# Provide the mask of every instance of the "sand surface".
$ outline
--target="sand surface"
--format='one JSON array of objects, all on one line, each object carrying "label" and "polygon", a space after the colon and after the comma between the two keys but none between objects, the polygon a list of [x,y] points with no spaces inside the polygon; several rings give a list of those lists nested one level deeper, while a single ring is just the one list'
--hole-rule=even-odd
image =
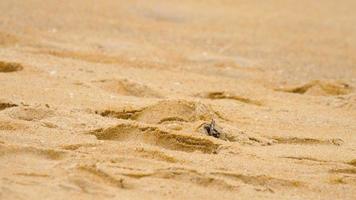
[{"label": "sand surface", "polygon": [[[215,0],[173,1],[157,0],[150,1],[84,0],[0,0],[0,199],[279,199],[356,199],[356,0],[295,1],[289,0]],[[205,124],[215,119],[221,138],[206,135]]]}]

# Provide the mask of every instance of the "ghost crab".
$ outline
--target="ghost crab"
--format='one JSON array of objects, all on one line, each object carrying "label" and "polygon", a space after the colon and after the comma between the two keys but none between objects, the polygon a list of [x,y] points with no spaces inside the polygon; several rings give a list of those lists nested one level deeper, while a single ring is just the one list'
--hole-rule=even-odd
[{"label": "ghost crab", "polygon": [[214,119],[212,119],[210,123],[202,123],[198,128],[198,129],[203,128],[204,133],[209,136],[215,137],[216,138],[226,140],[225,135],[222,129],[216,125],[216,123]]}]

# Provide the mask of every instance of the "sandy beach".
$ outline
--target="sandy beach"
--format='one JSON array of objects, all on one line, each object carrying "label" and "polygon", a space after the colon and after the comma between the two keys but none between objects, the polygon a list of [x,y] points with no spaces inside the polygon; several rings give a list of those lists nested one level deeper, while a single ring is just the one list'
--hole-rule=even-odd
[{"label": "sandy beach", "polygon": [[[131,1],[109,0],[96,1],[84,0],[0,0],[0,200],[25,199],[198,199],[295,199],[356,200],[356,0],[295,1],[289,0],[248,1],[242,0],[173,0]],[[208,129],[213,119],[216,128]],[[218,136],[208,135],[212,129]]]}]

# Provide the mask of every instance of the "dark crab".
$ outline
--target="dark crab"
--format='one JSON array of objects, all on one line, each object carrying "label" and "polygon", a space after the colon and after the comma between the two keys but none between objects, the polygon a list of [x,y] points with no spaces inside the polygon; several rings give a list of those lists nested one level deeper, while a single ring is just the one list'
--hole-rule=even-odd
[{"label": "dark crab", "polygon": [[216,138],[220,138],[221,134],[216,128],[215,122],[213,118],[210,124],[206,124],[205,123],[204,128],[209,136],[212,136]]}]

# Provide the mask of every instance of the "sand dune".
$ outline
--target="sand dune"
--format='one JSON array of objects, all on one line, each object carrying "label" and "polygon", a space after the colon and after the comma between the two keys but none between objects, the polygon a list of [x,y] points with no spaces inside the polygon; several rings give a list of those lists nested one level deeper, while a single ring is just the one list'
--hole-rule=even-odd
[{"label": "sand dune", "polygon": [[[356,199],[356,33],[355,0],[295,1],[190,0],[184,1],[126,1],[106,0],[94,2],[83,0],[18,1],[2,0],[0,6],[0,199],[351,199]],[[219,133],[218,137],[209,136],[207,128],[213,119],[217,125],[213,129]]]}]

